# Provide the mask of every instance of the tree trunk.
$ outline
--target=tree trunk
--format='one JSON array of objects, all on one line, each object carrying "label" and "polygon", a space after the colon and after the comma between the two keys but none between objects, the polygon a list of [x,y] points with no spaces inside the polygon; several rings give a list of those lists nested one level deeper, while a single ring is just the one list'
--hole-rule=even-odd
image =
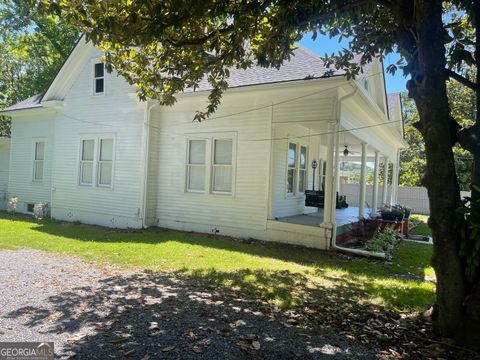
[{"label": "tree trunk", "polygon": [[443,42],[445,32],[442,22],[442,2],[433,0],[417,0],[415,5],[416,53],[417,69],[409,85],[410,95],[416,103],[420,117],[420,130],[424,138],[427,162],[425,182],[428,191],[430,207],[429,227],[431,227],[434,241],[432,263],[437,276],[436,303],[434,314],[434,325],[439,334],[446,337],[456,337],[464,315],[465,278],[462,263],[459,254],[460,238],[456,229],[456,210],[460,203],[459,188],[456,175],[452,145],[454,130],[450,116],[444,72],[445,66],[445,48]]}]

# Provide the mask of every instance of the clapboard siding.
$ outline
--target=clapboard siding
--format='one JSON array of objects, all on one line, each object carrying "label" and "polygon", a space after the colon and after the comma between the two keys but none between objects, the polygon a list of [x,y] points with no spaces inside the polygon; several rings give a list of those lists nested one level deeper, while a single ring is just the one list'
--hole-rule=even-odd
[{"label": "clapboard siding", "polygon": [[[55,123],[55,155],[52,216],[59,219],[74,220],[116,227],[138,227],[142,226],[143,150],[143,127],[146,104],[138,102],[134,94],[134,89],[121,77],[114,73],[106,74],[105,83],[106,95],[92,96],[92,64],[91,59],[100,58],[101,52],[92,48],[89,60],[85,62],[79,74],[66,94],[62,107],[57,116]],[[112,189],[105,189],[79,185],[80,138],[88,135],[111,135],[115,138]]]},{"label": "clapboard siding", "polygon": [[6,209],[8,201],[8,187],[9,171],[10,149],[10,140],[4,140],[0,139],[0,210]]},{"label": "clapboard siding", "polygon": [[[249,230],[266,230],[266,225],[268,206],[268,186],[271,122],[271,110],[267,108],[242,114],[241,116],[229,116],[225,118],[218,118],[240,110],[255,107],[257,98],[240,96],[234,94],[224,97],[222,106],[214,116],[218,119],[209,120],[199,123],[191,123],[196,110],[204,107],[204,98],[185,99],[172,108],[159,107],[152,110],[150,133],[150,152],[147,205],[147,218],[162,227],[207,231],[217,228],[222,234],[249,237]],[[203,194],[187,193],[185,189],[186,179],[186,155],[188,139],[222,137],[226,132],[236,140],[235,174],[233,195]]]},{"label": "clapboard siding", "polygon": [[[28,203],[51,203],[51,180],[54,151],[54,116],[51,112],[45,111],[41,111],[32,116],[24,116],[16,117],[12,123],[11,157],[9,181],[8,186],[8,197],[18,197],[17,211],[21,212],[26,212]],[[43,180],[39,182],[33,181],[34,142],[38,139],[45,140],[44,166],[43,171]]]},{"label": "clapboard siding", "polygon": [[[315,211],[317,209],[304,207],[305,197],[303,193],[293,194],[287,194],[287,190],[286,186],[287,180],[287,159],[288,143],[296,143],[298,152],[301,146],[307,146],[308,150],[307,161],[307,189],[313,189],[313,171],[311,167],[311,163],[314,159],[318,162],[321,159],[325,159],[326,155],[326,149],[325,145],[321,144],[321,136],[315,136],[313,132],[304,126],[292,123],[288,124],[282,124],[276,123],[274,126],[274,137],[275,139],[273,149],[272,188],[272,218],[278,218]],[[315,188],[318,189],[319,181],[319,169],[317,169],[315,174],[316,178],[315,184]]]}]

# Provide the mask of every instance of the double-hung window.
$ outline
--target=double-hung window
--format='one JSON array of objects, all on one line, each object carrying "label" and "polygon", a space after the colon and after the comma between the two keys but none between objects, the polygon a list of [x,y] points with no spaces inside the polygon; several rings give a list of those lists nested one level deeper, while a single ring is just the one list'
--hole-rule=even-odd
[{"label": "double-hung window", "polygon": [[307,148],[304,146],[300,146],[299,168],[298,189],[299,193],[304,193],[306,188],[307,176]]},{"label": "double-hung window", "polygon": [[99,147],[100,145],[98,164],[98,186],[109,187],[111,186],[112,182],[113,144],[113,138],[103,138],[99,140]]},{"label": "double-hung window", "polygon": [[41,141],[35,141],[34,146],[34,159],[33,180],[36,181],[43,181],[44,169],[45,146],[45,142],[43,140]]},{"label": "double-hung window", "polygon": [[228,193],[232,192],[233,159],[233,143],[232,139],[214,139],[214,152],[212,168],[213,177],[212,192]]},{"label": "double-hung window", "polygon": [[308,148],[309,147],[294,143],[288,143],[287,160],[287,166],[286,189],[287,194],[291,194],[304,193],[307,187],[307,181],[308,171],[307,164]]},{"label": "double-hung window", "polygon": [[189,140],[188,152],[187,171],[187,190],[194,192],[204,192],[206,188],[206,140]]},{"label": "double-hung window", "polygon": [[109,188],[112,186],[113,172],[114,146],[114,142],[113,137],[94,137],[81,140],[80,164],[79,183],[81,185]]},{"label": "double-hung window", "polygon": [[104,63],[100,62],[94,64],[94,70],[93,68],[94,73],[93,82],[93,89],[94,95],[101,95],[105,93],[105,70]]},{"label": "double-hung window", "polygon": [[194,140],[188,140],[188,145],[186,171],[186,188],[187,192],[196,192],[218,194],[233,194],[234,168],[234,142],[232,138],[220,138],[214,138]]},{"label": "double-hung window", "polygon": [[293,194],[295,191],[296,182],[297,174],[297,145],[293,143],[289,143],[288,146],[288,158],[287,163],[288,161],[287,180],[287,193]]},{"label": "double-hung window", "polygon": [[80,185],[92,185],[93,181],[94,160],[95,144],[95,139],[83,139],[81,142],[81,148],[80,171]]}]

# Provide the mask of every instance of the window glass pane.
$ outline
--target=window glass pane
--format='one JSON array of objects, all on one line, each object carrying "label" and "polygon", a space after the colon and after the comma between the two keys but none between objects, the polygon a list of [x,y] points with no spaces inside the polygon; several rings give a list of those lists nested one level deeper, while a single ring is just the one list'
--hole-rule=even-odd
[{"label": "window glass pane", "polygon": [[86,184],[90,184],[92,183],[93,169],[93,163],[91,162],[83,162],[81,165],[81,183]]},{"label": "window glass pane", "polygon": [[225,192],[232,192],[232,166],[214,166],[213,170],[214,172],[213,181],[214,179],[213,189],[214,191]]},{"label": "window glass pane", "polygon": [[206,141],[204,140],[190,140],[189,153],[189,163],[192,164],[205,164],[206,145]]},{"label": "window glass pane", "polygon": [[287,193],[293,193],[294,185],[295,171],[294,169],[290,169],[288,170],[287,179]]},{"label": "window glass pane", "polygon": [[288,154],[288,166],[294,167],[296,163],[296,144],[289,143]]},{"label": "window glass pane", "polygon": [[34,178],[36,180],[42,180],[43,178],[43,161],[35,161]]},{"label": "window glass pane", "polygon": [[95,82],[95,93],[103,93],[104,91],[104,79],[102,78],[100,79],[96,79]]},{"label": "window glass pane", "polygon": [[94,140],[83,140],[82,143],[82,160],[93,160],[94,158]]},{"label": "window glass pane", "polygon": [[99,163],[99,185],[111,185],[112,173],[112,163],[110,162],[102,162],[104,163]]},{"label": "window glass pane", "polygon": [[35,160],[44,160],[44,151],[45,143],[43,142],[36,142],[35,147]]},{"label": "window glass pane", "polygon": [[98,63],[96,64],[95,65],[95,78],[103,77],[104,75],[104,64],[102,63]]},{"label": "window glass pane", "polygon": [[232,163],[232,140],[215,140],[214,157],[214,164],[229,165],[233,164]]},{"label": "window glass pane", "polygon": [[301,148],[300,157],[300,168],[305,170],[306,166],[307,148],[302,146]]},{"label": "window glass pane", "polygon": [[305,188],[305,186],[306,178],[305,180],[306,175],[306,171],[302,170],[300,170],[299,173],[299,192],[304,192]]},{"label": "window glass pane", "polygon": [[188,182],[187,186],[189,190],[205,191],[205,166],[189,166],[188,173]]},{"label": "window glass pane", "polygon": [[113,139],[101,139],[100,144],[100,160],[103,161],[112,161],[113,159]]}]

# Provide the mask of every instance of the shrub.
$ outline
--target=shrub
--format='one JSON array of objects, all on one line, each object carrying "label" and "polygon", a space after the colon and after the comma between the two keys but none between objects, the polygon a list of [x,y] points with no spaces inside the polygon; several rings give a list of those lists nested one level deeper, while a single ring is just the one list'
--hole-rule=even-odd
[{"label": "shrub", "polygon": [[387,258],[391,258],[394,249],[397,242],[397,234],[394,230],[387,228],[382,231],[378,231],[373,238],[373,239],[368,242],[365,247],[365,250],[375,252],[381,252],[385,253]]}]

